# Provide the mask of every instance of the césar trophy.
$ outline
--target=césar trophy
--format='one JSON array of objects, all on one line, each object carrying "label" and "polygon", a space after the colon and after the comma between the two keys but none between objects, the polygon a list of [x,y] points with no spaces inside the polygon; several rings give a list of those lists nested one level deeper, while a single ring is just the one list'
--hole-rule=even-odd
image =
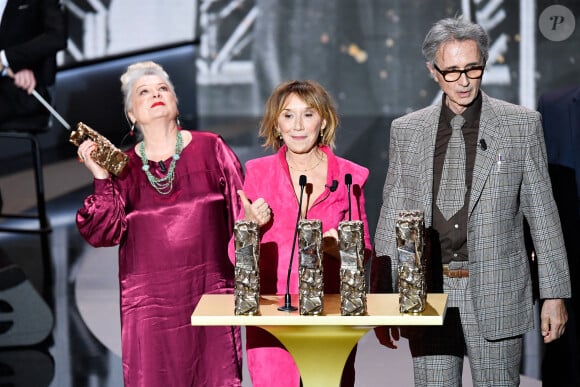
[{"label": "c\u00e9sar trophy", "polygon": [[235,287],[234,291],[235,305],[235,315],[259,315],[260,280],[259,273],[259,229],[256,222],[244,220],[238,220],[234,226],[235,260]]},{"label": "c\u00e9sar trophy", "polygon": [[409,211],[400,211],[396,221],[396,235],[398,267],[399,308],[401,313],[419,313],[425,310],[427,293],[426,284],[424,249],[424,216],[422,212],[417,210],[411,210]]},{"label": "c\u00e9sar trophy", "polygon": [[340,281],[341,315],[346,316],[352,316],[365,315],[367,311],[366,288],[364,261],[364,253],[365,249],[364,240],[364,227],[362,221],[343,221],[338,224],[339,250],[341,260]]},{"label": "c\u00e9sar trophy", "polygon": [[320,220],[300,220],[298,227],[299,267],[299,311],[301,315],[318,315],[322,313],[323,309],[324,287],[322,259],[323,255],[322,246],[322,224]]},{"label": "c\u00e9sar trophy", "polygon": [[81,144],[88,139],[92,140],[96,145],[95,149],[91,152],[91,156],[97,164],[111,173],[117,176],[121,173],[129,161],[129,157],[122,151],[114,146],[109,140],[87,125],[81,122],[78,122],[76,130],[70,132],[69,141],[78,147]]}]

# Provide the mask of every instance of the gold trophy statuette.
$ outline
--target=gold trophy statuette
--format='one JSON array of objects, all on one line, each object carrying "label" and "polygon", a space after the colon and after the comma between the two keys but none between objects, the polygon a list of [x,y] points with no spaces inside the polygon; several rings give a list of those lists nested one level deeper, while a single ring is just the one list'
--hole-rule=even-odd
[{"label": "gold trophy statuette", "polygon": [[365,315],[367,311],[366,288],[364,261],[364,227],[362,221],[344,221],[339,223],[338,227],[339,245],[339,251],[341,260],[340,279],[341,316],[352,316]]},{"label": "gold trophy statuette", "polygon": [[322,224],[320,220],[301,220],[298,225],[299,233],[298,243],[299,249],[299,311],[301,315],[319,315],[323,310],[324,287],[322,259],[323,255],[322,248]]},{"label": "gold trophy statuette", "polygon": [[256,222],[244,220],[238,220],[234,226],[235,260],[235,287],[234,291],[235,305],[235,315],[255,315],[259,313],[260,280],[259,273],[259,229]]},{"label": "gold trophy statuette", "polygon": [[125,153],[113,145],[109,140],[87,125],[81,122],[77,123],[77,129],[71,132],[69,139],[70,142],[78,147],[82,143],[89,138],[96,144],[96,148],[91,152],[91,156],[97,164],[111,173],[117,176],[120,174],[128,162],[129,158]]},{"label": "gold trophy statuette", "polygon": [[422,212],[418,211],[400,211],[396,221],[396,235],[398,262],[398,277],[399,299],[400,312],[405,313],[409,312],[414,313],[418,313],[424,311],[426,304],[426,298],[427,294],[425,268],[425,261],[423,253],[424,247],[424,216]]}]

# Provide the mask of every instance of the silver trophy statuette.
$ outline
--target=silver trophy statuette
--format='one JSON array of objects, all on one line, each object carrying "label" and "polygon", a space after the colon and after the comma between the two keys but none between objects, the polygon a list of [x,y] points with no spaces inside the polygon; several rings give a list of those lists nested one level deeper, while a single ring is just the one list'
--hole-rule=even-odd
[{"label": "silver trophy statuette", "polygon": [[235,223],[234,228],[235,258],[235,288],[234,292],[235,300],[235,315],[252,315],[259,314],[260,281],[259,274],[259,231],[257,223],[252,221],[240,220]]},{"label": "silver trophy statuette", "polygon": [[364,227],[362,221],[344,221],[339,223],[338,228],[340,259],[341,257],[340,280],[341,315],[346,316],[365,315],[367,310],[365,273],[364,262]]},{"label": "silver trophy statuette", "polygon": [[425,261],[423,253],[424,247],[424,214],[420,211],[400,211],[396,221],[396,235],[398,262],[398,277],[399,299],[400,312],[405,313],[418,313],[424,311],[426,304],[427,291],[426,286]]},{"label": "silver trophy statuette", "polygon": [[323,257],[322,244],[322,224],[320,220],[300,220],[298,228],[299,265],[299,311],[301,315],[317,315],[323,312],[323,306],[324,288],[322,258]]}]

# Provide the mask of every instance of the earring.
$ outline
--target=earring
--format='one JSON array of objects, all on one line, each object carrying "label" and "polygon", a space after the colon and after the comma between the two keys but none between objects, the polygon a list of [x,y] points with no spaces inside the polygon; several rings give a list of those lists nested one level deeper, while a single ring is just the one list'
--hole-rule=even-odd
[{"label": "earring", "polygon": [[134,121],[131,126],[129,134],[131,137],[134,136],[135,125]]},{"label": "earring", "polygon": [[176,117],[176,123],[178,127],[181,127],[181,123],[180,122],[179,117]]}]

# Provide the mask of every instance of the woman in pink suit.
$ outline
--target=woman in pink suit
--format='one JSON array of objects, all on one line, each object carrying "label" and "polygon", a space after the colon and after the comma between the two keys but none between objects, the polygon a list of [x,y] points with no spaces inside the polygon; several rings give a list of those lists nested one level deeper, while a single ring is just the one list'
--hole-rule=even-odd
[{"label": "woman in pink suit", "polygon": [[94,193],[87,197],[77,215],[77,226],[82,236],[95,247],[119,245],[119,270],[122,334],[122,358],[125,386],[147,387],[172,386],[241,386],[241,345],[239,328],[230,327],[191,327],[189,318],[203,293],[223,294],[233,292],[233,266],[228,258],[227,246],[240,205],[236,191],[241,187],[243,177],[240,163],[235,155],[219,136],[211,133],[183,130],[179,125],[176,93],[167,73],[154,62],[142,62],[131,65],[121,79],[127,117],[142,136],[142,140],[126,152],[130,160],[120,176],[112,176],[90,157],[95,145],[90,139],[79,145],[78,156],[94,176]]},{"label": "woman in pink suit", "polygon": [[[246,178],[240,196],[244,204],[244,214],[240,217],[257,221],[261,228],[260,259],[260,286],[262,294],[285,294],[288,270],[301,190],[299,183],[300,176],[305,175],[307,180],[301,211],[301,219],[318,219],[322,221],[325,242],[324,269],[325,294],[339,292],[339,277],[340,259],[338,255],[337,232],[338,222],[349,219],[348,191],[344,183],[346,173],[352,176],[351,220],[362,220],[365,230],[365,247],[369,258],[371,247],[363,191],[369,173],[367,169],[335,155],[332,150],[338,123],[338,118],[332,99],[324,88],[315,81],[290,81],[279,85],[268,99],[258,135],[265,140],[264,147],[271,147],[276,153],[272,155],[248,161],[246,165]],[[270,386],[274,385],[296,387],[300,386],[300,374],[291,356],[277,339],[262,329],[248,326],[246,331],[248,366],[254,387]],[[343,385],[354,385],[354,356],[357,351],[353,350],[343,374]],[[290,281],[290,294],[298,294],[298,259],[294,259]],[[236,259],[232,240],[230,246],[230,259]]]}]

